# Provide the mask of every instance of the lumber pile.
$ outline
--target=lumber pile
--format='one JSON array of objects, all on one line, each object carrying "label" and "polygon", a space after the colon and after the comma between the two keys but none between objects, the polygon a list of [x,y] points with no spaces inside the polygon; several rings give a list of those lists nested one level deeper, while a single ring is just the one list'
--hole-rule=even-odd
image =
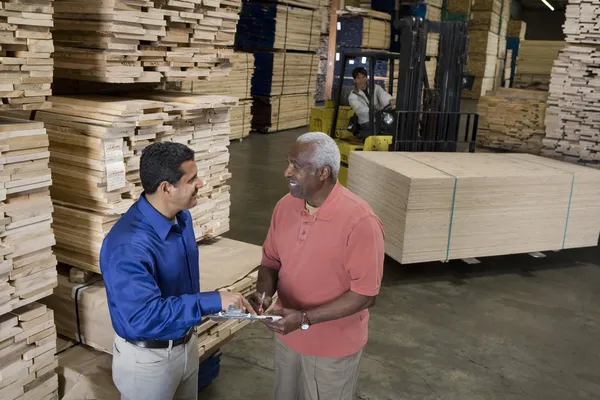
[{"label": "lumber pile", "polygon": [[506,58],[504,67],[503,82],[503,86],[507,88],[510,87],[510,80],[512,72],[512,70],[513,50],[507,50]]},{"label": "lumber pile", "polygon": [[[69,282],[68,271],[61,270],[59,277],[59,284],[53,295],[45,299],[44,303],[55,311],[56,330],[61,335],[81,342],[97,350],[111,354],[114,335],[107,303],[105,286],[99,274],[83,285]],[[218,238],[213,241],[199,245],[199,252],[201,260],[200,269],[200,291],[223,290],[236,291],[248,296],[255,291],[257,275],[257,267],[260,262],[261,250],[259,246],[224,238]],[[215,322],[205,318],[198,328],[200,354],[208,353],[216,348],[240,329],[247,325],[248,321],[242,322],[237,321]],[[77,311],[79,312],[79,326],[78,324]]]},{"label": "lumber pile", "polygon": [[548,90],[553,63],[558,57],[560,50],[564,48],[567,42],[562,41],[543,41],[523,40],[520,45],[515,70],[515,79],[514,83],[516,88],[530,89]]},{"label": "lumber pile", "polygon": [[223,183],[230,177],[227,170],[228,156],[230,107],[236,103],[234,98],[224,96],[192,95],[159,91],[126,94],[121,97],[84,95],[80,96],[52,96],[54,107],[50,110],[39,111],[35,118],[46,125],[50,144],[50,164],[52,171],[53,184],[50,191],[54,205],[54,217],[53,228],[56,234],[55,252],[59,262],[94,272],[99,272],[98,259],[102,240],[117,220],[139,196],[142,190],[139,174],[139,163],[142,150],[153,141],[169,140],[181,142],[194,149],[200,177],[207,182],[199,192],[199,204],[191,211],[194,218],[194,229],[198,240],[220,234],[229,229],[229,187]]},{"label": "lumber pile", "polygon": [[290,129],[308,125],[310,122],[310,111],[314,103],[312,94],[298,94],[296,95],[288,95],[267,97],[263,96],[254,96],[254,102],[252,108],[252,113],[253,117],[252,124],[252,129],[262,133],[267,133]]},{"label": "lumber pile", "polygon": [[480,98],[477,111],[480,115],[477,138],[477,144],[482,147],[506,150],[516,152],[524,152],[539,155],[542,149],[542,141],[545,135],[545,128],[544,124],[548,93],[539,91],[518,89],[505,89],[499,88]]},{"label": "lumber pile", "polygon": [[25,1],[15,1],[1,0],[0,5],[0,26],[2,26],[0,37],[0,110],[37,110],[50,108],[52,104],[47,101],[47,97],[51,95],[51,84],[53,80],[53,62],[52,55],[54,47],[51,29],[54,25],[53,18],[53,0]]},{"label": "lumber pile", "polygon": [[229,139],[232,140],[242,139],[248,136],[251,130],[252,124],[252,108],[253,100],[241,100],[237,106],[232,107],[231,111],[230,130]]},{"label": "lumber pile", "polygon": [[339,28],[336,34],[336,47],[349,48],[376,49],[377,50],[388,50],[390,46],[391,18],[390,14],[373,10],[347,6],[338,12],[338,20]]},{"label": "lumber pile", "polygon": [[58,364],[56,356],[56,331],[54,323],[54,311],[41,304],[34,302],[8,313],[0,315],[0,338],[2,345],[0,352],[0,357],[2,361],[0,365],[0,399],[58,399],[58,376],[55,371]]},{"label": "lumber pile", "polygon": [[315,72],[318,66],[318,56],[314,53],[288,53],[258,52],[254,53],[255,63],[255,67],[254,74],[252,78],[252,94],[260,96],[276,96],[294,94],[301,94],[314,93],[316,86],[316,79],[317,75]]},{"label": "lumber pile", "polygon": [[569,1],[567,19],[563,27],[568,45],[561,49],[552,69],[548,102],[549,106],[546,119],[546,135],[543,154],[554,158],[600,168],[600,107],[596,88],[600,86],[600,78],[598,74],[598,65],[600,61],[600,48],[596,41],[594,27],[600,15],[600,8],[596,2],[587,0],[582,2]]},{"label": "lumber pile", "polygon": [[54,37],[56,49],[55,58],[56,76],[63,78],[116,83],[179,81],[204,79],[227,73],[223,67],[232,51],[221,47],[233,45],[240,6],[239,0],[188,1],[176,1],[156,0],[151,1],[119,0],[108,2],[96,0],[82,2],[70,0],[55,0],[55,26]]},{"label": "lumber pile", "polygon": [[592,246],[596,246],[600,232],[600,171],[528,154],[457,153],[351,152],[348,188],[366,200],[381,219],[386,231],[386,253],[402,264],[459,259]]},{"label": "lumber pile", "polygon": [[527,26],[525,21],[518,20],[514,20],[510,19],[508,23],[507,33],[507,37],[514,37],[518,38],[522,41],[526,40],[525,39],[526,31],[526,26]]},{"label": "lumber pile", "polygon": [[[292,50],[316,52],[319,45],[322,15],[317,8],[311,9],[296,7],[283,4],[277,4],[254,2],[244,2],[238,23],[235,43],[237,47],[245,51],[262,50],[270,50],[274,49],[288,51]],[[290,2],[278,1],[278,3],[288,3]]]}]

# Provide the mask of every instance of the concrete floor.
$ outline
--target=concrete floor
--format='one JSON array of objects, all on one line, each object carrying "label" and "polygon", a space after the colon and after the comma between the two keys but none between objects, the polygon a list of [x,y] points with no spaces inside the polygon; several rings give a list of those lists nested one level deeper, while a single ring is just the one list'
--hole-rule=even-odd
[{"label": "concrete floor", "polygon": [[[360,399],[444,399],[471,400],[516,399],[565,400],[600,399],[600,247],[550,254],[540,260],[527,255],[489,258],[477,265],[468,265],[460,261],[447,264],[433,263],[402,267],[392,260],[386,260],[383,286],[375,308],[371,311],[370,338],[362,360],[358,394]],[[273,206],[288,190],[283,175],[287,150],[301,131],[288,131],[269,135],[256,135],[231,145],[232,196],[231,231],[225,236],[260,245],[266,235]],[[201,399],[271,399],[273,378],[272,335],[263,325],[257,324],[244,330],[232,341],[222,348],[223,356],[219,378],[201,392]]]}]

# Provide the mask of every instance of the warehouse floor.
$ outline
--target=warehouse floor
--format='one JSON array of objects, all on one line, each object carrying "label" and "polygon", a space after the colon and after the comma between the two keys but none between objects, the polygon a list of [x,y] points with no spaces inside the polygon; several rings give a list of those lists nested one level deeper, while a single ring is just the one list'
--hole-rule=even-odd
[{"label": "warehouse floor", "polygon": [[[465,400],[520,399],[567,400],[600,398],[600,247],[548,253],[546,258],[518,255],[486,259],[479,265],[469,265],[463,262],[421,264],[403,267],[387,259],[383,285],[376,306],[371,312],[370,339],[363,356],[359,386],[359,399],[456,399]],[[228,237],[260,245],[266,235],[273,206],[288,190],[283,174],[287,150],[301,131],[288,131],[269,135],[256,135],[231,145],[232,196],[231,227]],[[271,333],[261,324],[255,324],[241,331],[235,339],[222,348],[224,354],[219,378],[201,392],[201,399],[271,399],[273,378],[273,343]]]}]

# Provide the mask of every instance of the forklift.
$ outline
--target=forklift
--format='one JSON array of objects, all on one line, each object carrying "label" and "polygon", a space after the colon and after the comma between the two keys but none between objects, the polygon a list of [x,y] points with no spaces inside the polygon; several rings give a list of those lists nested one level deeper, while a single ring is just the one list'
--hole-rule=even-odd
[{"label": "forklift", "polygon": [[[460,113],[461,92],[473,88],[474,77],[466,74],[468,47],[467,22],[461,21],[451,21],[435,22],[416,17],[404,17],[394,23],[400,34],[400,54],[381,51],[353,51],[340,53],[341,69],[334,99],[334,112],[329,134],[337,143],[341,154],[340,183],[346,187],[350,151],[368,151],[453,152],[467,150],[474,153],[478,122],[478,113]],[[344,86],[347,60],[367,59],[369,68],[368,90],[369,94],[369,133],[365,140],[357,136],[357,118],[344,129],[339,129],[337,124],[340,106],[348,103],[347,96],[354,87]],[[374,110],[375,66],[378,61],[387,62],[389,79],[388,91],[393,97],[395,82],[397,86],[395,108],[387,106],[381,110]],[[426,66],[427,37],[429,33],[440,33],[440,38],[435,80],[431,88],[427,75]],[[398,78],[393,77],[396,61],[398,65]],[[463,139],[459,140],[460,129],[464,129]]]}]

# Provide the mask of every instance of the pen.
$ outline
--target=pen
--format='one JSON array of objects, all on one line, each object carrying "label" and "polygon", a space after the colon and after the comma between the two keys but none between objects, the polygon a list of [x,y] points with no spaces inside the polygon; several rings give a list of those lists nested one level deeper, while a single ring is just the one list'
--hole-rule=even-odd
[{"label": "pen", "polygon": [[264,301],[265,297],[265,292],[263,292],[261,298],[261,304],[259,306],[258,312],[261,313],[263,312],[263,307],[262,305]]}]

